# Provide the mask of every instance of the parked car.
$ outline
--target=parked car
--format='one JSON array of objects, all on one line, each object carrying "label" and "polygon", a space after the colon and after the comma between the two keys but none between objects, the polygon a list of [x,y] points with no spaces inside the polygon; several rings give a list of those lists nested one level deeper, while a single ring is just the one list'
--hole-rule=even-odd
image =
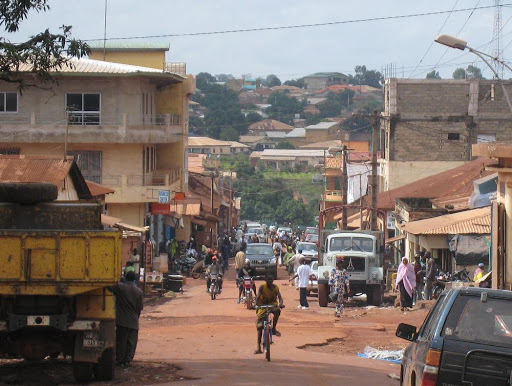
[{"label": "parked car", "polygon": [[297,242],[296,251],[301,250],[302,254],[305,258],[307,263],[309,264],[313,261],[318,259],[318,248],[316,244],[315,243],[307,242],[299,242],[298,244]]},{"label": "parked car", "polygon": [[312,292],[314,293],[318,293],[318,283],[317,279],[318,273],[318,261],[313,261],[311,264],[311,268],[312,274],[315,277],[310,279],[307,288],[307,295],[309,296]]},{"label": "parked car", "polygon": [[277,230],[277,234],[280,238],[281,237],[285,234],[291,235],[293,232],[291,228],[289,227],[279,227]]},{"label": "parked car", "polygon": [[252,267],[254,268],[259,275],[265,275],[270,274],[277,280],[277,264],[271,244],[267,243],[254,243],[247,245],[246,254],[246,259],[249,259]]},{"label": "parked car", "polygon": [[302,241],[306,241],[306,237],[311,234],[315,234],[318,235],[319,233],[319,229],[315,227],[306,227],[306,228],[302,236]]},{"label": "parked car", "polygon": [[464,287],[443,292],[418,331],[416,327],[401,322],[396,331],[396,335],[412,342],[405,350],[401,366],[401,385],[510,385],[512,365],[512,291]]}]

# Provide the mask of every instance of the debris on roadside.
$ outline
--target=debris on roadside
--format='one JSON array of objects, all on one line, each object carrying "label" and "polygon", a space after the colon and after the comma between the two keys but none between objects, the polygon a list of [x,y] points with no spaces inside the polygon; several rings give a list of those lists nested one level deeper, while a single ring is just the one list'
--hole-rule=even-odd
[{"label": "debris on roadside", "polygon": [[176,293],[173,291],[169,291],[163,294],[163,296],[167,298],[174,298],[176,297]]},{"label": "debris on roadside", "polygon": [[366,346],[363,353],[356,353],[359,357],[372,359],[385,360],[394,363],[400,364],[404,353],[404,349],[398,350],[381,350],[368,346]]},{"label": "debris on roadside", "polygon": [[387,374],[391,379],[400,380],[400,376],[394,373],[390,373],[392,374]]}]

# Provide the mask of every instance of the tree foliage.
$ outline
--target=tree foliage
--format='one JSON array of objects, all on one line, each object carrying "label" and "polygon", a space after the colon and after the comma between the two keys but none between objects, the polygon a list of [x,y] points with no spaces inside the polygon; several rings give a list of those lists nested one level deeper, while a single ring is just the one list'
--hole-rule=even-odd
[{"label": "tree foliage", "polygon": [[279,86],[281,85],[281,81],[280,80],[276,75],[272,74],[271,74],[267,76],[263,83],[264,86],[269,87]]},{"label": "tree foliage", "polygon": [[374,70],[368,70],[365,65],[359,65],[355,67],[355,76],[349,75],[349,82],[353,84],[367,85],[373,87],[378,88],[382,88],[382,83],[383,78],[382,74],[378,71]]},{"label": "tree foliage", "polygon": [[[71,38],[71,26],[62,25],[60,33],[54,34],[48,29],[33,36],[28,40],[13,44],[6,36],[0,37],[0,79],[7,82],[17,83],[20,89],[38,85],[33,84],[22,78],[22,74],[19,70],[22,64],[30,64],[30,72],[36,75],[38,81],[45,82],[53,81],[52,72],[71,65],[70,61],[71,57],[82,57],[90,52],[87,43]],[[45,12],[51,9],[47,0],[1,0],[0,5],[0,26],[3,26],[5,33],[10,34],[18,31],[21,23],[27,19],[29,12]]]},{"label": "tree foliage", "polygon": [[453,79],[471,79],[475,78],[480,79],[485,79],[483,78],[481,70],[477,67],[469,64],[465,71],[463,68],[458,68],[454,71],[452,75]]},{"label": "tree foliage", "polygon": [[288,141],[282,141],[277,143],[275,148],[278,149],[295,149],[295,146],[291,143]]},{"label": "tree foliage", "polygon": [[263,118],[259,113],[255,112],[251,112],[247,114],[246,119],[247,123],[250,124],[261,121]]},{"label": "tree foliage", "polygon": [[304,88],[304,78],[300,78],[295,80],[288,80],[284,82],[284,85],[297,87],[302,88]]},{"label": "tree foliage", "polygon": [[266,109],[269,118],[273,119],[289,124],[293,124],[293,120],[296,114],[302,114],[306,101],[298,101],[296,98],[288,96],[286,93],[275,91],[267,98],[267,102],[272,105]]},{"label": "tree foliage", "polygon": [[433,70],[428,73],[427,72],[426,79],[441,79],[441,76],[440,76],[438,71],[435,71],[433,68]]}]

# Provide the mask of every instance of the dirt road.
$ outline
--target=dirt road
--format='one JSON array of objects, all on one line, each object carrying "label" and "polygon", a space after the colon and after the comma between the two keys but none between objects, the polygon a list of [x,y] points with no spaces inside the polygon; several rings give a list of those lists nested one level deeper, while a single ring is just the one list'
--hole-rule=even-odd
[{"label": "dirt road", "polygon": [[[293,286],[288,285],[285,269],[280,267],[278,283],[286,305],[277,328],[283,335],[274,339],[271,362],[267,362],[262,355],[253,355],[256,344],[255,311],[236,303],[238,293],[234,283],[234,269],[230,268],[226,274],[223,293],[213,302],[207,293],[205,279],[194,280],[190,278],[184,292],[173,299],[158,298],[147,301],[140,323],[139,342],[133,366],[127,369],[117,368],[115,381],[103,384],[130,385],[168,384],[178,380],[180,385],[260,385],[264,384],[299,385],[399,385],[390,375],[399,375],[399,366],[388,362],[357,357],[357,352],[362,352],[366,346],[385,349],[399,349],[406,346],[406,342],[393,336],[397,325],[401,321],[420,326],[429,307],[404,314],[397,308],[389,307],[384,308],[366,307],[365,301],[347,308],[341,319],[334,318],[334,308],[319,308],[316,298],[310,297],[310,310],[297,309],[299,294]],[[52,385],[73,383],[70,361],[48,359],[42,362],[34,363],[18,360],[0,360],[0,384]]]},{"label": "dirt road", "polygon": [[185,292],[171,301],[161,305],[148,307],[142,318],[136,361],[168,361],[181,367],[180,375],[197,379],[184,381],[186,385],[213,384],[296,384],[397,385],[397,381],[389,377],[388,374],[399,374],[399,366],[388,362],[361,358],[357,357],[357,352],[362,352],[367,345],[378,348],[397,349],[405,347],[406,342],[393,336],[398,323],[402,321],[420,325],[426,314],[426,310],[422,309],[405,314],[394,308],[374,308],[358,307],[348,307],[341,319],[335,318],[333,308],[320,308],[314,297],[310,298],[310,310],[297,309],[300,293],[287,283],[285,269],[280,269],[277,283],[280,287],[286,306],[282,313],[278,328],[283,335],[275,339],[275,343],[272,347],[272,360],[268,363],[262,355],[254,355],[256,338],[255,313],[236,303],[237,293],[234,283],[234,269],[227,270],[223,293],[213,302],[206,292],[205,281],[188,279]]}]

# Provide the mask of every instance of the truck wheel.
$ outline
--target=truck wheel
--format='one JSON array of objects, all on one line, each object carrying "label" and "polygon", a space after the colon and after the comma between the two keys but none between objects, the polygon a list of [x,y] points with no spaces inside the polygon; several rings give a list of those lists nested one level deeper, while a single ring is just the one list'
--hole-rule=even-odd
[{"label": "truck wheel", "polygon": [[93,363],[81,362],[73,362],[73,374],[76,381],[76,382],[81,383],[87,383],[91,381],[93,377]]},{"label": "truck wheel", "polygon": [[319,306],[322,307],[327,307],[328,305],[328,297],[329,293],[327,284],[318,284],[318,298]]},{"label": "truck wheel", "polygon": [[107,348],[102,354],[98,361],[98,363],[94,365],[94,376],[97,381],[111,381],[114,377],[115,365],[114,350],[111,348]]}]

